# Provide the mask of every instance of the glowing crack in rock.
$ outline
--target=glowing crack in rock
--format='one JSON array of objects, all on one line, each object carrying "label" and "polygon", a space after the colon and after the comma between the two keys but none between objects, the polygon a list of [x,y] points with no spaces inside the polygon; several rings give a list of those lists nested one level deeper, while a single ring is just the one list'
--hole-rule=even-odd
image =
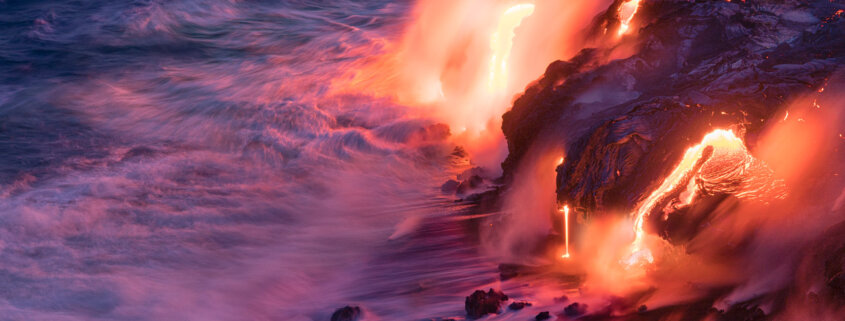
[{"label": "glowing crack in rock", "polygon": [[564,232],[565,248],[565,252],[562,256],[562,258],[570,258],[569,245],[569,207],[565,204],[562,209],[559,211],[563,212],[564,218]]},{"label": "glowing crack in rock", "polygon": [[628,266],[641,265],[654,262],[653,255],[644,243],[644,221],[653,211],[663,211],[668,208],[676,208],[691,204],[696,195],[729,194],[742,199],[755,199],[762,200],[785,197],[785,187],[782,180],[774,179],[772,171],[762,162],[753,157],[746,148],[744,142],[731,131],[718,129],[707,134],[700,143],[688,149],[680,162],[658,187],[636,208],[634,225],[635,239],[631,246],[631,255],[622,261]]},{"label": "glowing crack in rock", "polygon": [[618,35],[620,36],[626,33],[630,29],[630,24],[637,12],[639,8],[641,0],[630,0],[621,4],[618,9],[618,13],[620,21],[620,26],[618,31]]},{"label": "glowing crack in rock", "polygon": [[492,56],[490,61],[488,89],[493,93],[503,93],[507,88],[508,74],[507,76],[508,62],[513,44],[514,31],[521,23],[525,18],[533,14],[535,5],[531,4],[518,4],[511,7],[505,11],[500,19],[496,30],[491,37],[491,44]]}]

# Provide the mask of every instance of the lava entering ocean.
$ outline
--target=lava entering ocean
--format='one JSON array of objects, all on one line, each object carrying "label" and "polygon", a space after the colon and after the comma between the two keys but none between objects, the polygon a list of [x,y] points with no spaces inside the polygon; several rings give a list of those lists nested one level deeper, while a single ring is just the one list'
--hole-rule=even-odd
[{"label": "lava entering ocean", "polygon": [[842,0],[772,1],[610,0],[353,0],[262,1],[212,0],[73,1],[0,1],[0,259],[0,320],[291,320],[295,321],[464,320],[499,314],[489,320],[842,320],[845,312],[845,101],[845,4]]},{"label": "lava entering ocean", "polygon": [[629,266],[639,264],[652,263],[654,259],[651,252],[644,244],[645,231],[644,222],[648,216],[677,209],[691,204],[699,194],[713,195],[718,194],[733,195],[739,198],[772,199],[783,198],[785,191],[782,180],[774,179],[771,170],[762,162],[752,156],[747,149],[743,141],[730,130],[717,129],[705,135],[700,143],[686,150],[681,161],[664,180],[637,208],[634,214],[635,239],[631,246],[631,255],[623,261]]},{"label": "lava entering ocean", "polygon": [[631,22],[639,9],[641,0],[628,0],[619,5],[618,12],[620,20],[620,25],[617,33],[621,36],[629,31]]}]

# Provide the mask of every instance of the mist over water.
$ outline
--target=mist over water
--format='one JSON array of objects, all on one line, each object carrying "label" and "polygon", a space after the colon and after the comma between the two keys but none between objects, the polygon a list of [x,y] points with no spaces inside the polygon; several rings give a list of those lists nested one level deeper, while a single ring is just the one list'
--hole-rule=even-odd
[{"label": "mist over water", "polygon": [[[589,194],[613,185],[618,177],[635,175],[642,188],[662,182],[658,168],[678,165],[669,157],[644,166],[614,163],[617,155],[641,159],[643,151],[622,149],[636,133],[650,141],[669,131],[647,125],[663,121],[620,109],[639,97],[698,96],[644,83],[661,74],[662,51],[680,54],[678,64],[701,63],[681,57],[701,30],[684,26],[683,50],[644,38],[676,30],[661,13],[681,22],[701,8],[731,6],[729,23],[741,15],[737,3],[683,2],[685,13],[655,1],[642,19],[622,18],[621,1],[496,0],[350,1],[137,0],[113,2],[0,0],[0,320],[329,320],[335,308],[360,305],[364,320],[439,320],[465,317],[464,299],[476,289],[499,288],[514,301],[527,301],[534,305],[485,317],[491,320],[529,320],[542,311],[564,319],[577,301],[593,319],[663,316],[678,320],[684,311],[713,318],[750,302],[767,314],[808,315],[809,293],[825,287],[811,247],[837,232],[845,199],[840,172],[842,74],[825,78],[827,93],[808,85],[809,95],[788,98],[754,135],[739,135],[736,147],[768,165],[748,174],[785,182],[787,197],[753,200],[742,192],[696,196],[691,204],[669,188],[653,212],[690,214],[679,219],[692,230],[669,235],[656,218],[635,232],[634,208],[600,208],[596,211],[566,199],[561,183],[584,183]],[[654,265],[622,265],[640,230],[655,259]],[[579,139],[613,116],[620,126],[605,138],[579,143]],[[747,11],[768,18],[746,23],[768,34],[786,34],[763,28],[775,8]],[[771,72],[782,78],[807,66],[781,63]],[[787,27],[818,24],[790,10]],[[476,203],[456,199],[488,188],[498,188]],[[836,321],[841,306],[830,306],[817,314]],[[713,175],[752,168],[717,164]],[[747,180],[712,180],[728,190]],[[644,200],[653,189],[621,194]],[[568,164],[582,165],[577,176],[565,176]],[[482,182],[466,189],[449,179]],[[594,160],[579,147],[599,149]],[[509,150],[515,163],[500,165]],[[745,82],[726,78],[725,86]]]},{"label": "mist over water", "polygon": [[408,109],[377,98],[330,94],[331,81],[366,57],[380,52],[384,43],[400,32],[411,3],[379,1],[222,1],[180,0],[101,2],[69,1],[0,1],[0,198],[0,313],[4,320],[327,320],[335,308],[360,303],[373,319],[397,320],[460,314],[464,292],[493,279],[494,265],[480,263],[458,220],[433,220],[462,209],[440,195],[439,186],[457,171],[447,130],[426,119],[408,117]]}]

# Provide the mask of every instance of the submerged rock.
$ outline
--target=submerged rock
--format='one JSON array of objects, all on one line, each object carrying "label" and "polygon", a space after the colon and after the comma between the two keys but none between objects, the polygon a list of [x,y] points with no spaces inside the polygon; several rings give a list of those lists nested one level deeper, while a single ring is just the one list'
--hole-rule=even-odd
[{"label": "submerged rock", "polygon": [[460,183],[460,182],[451,179],[441,185],[441,192],[445,193],[446,194],[455,194]]},{"label": "submerged rock", "polygon": [[549,312],[547,310],[536,315],[534,319],[538,321],[547,320],[551,318],[551,316]]},{"label": "submerged rock", "polygon": [[501,310],[502,302],[507,301],[508,297],[503,292],[495,290],[491,288],[487,293],[482,290],[477,290],[465,299],[465,309],[469,318],[479,318],[488,314],[497,314]]},{"label": "submerged rock", "polygon": [[533,305],[529,302],[525,301],[520,301],[516,302],[512,302],[508,307],[508,309],[513,310],[520,310],[524,308]]},{"label": "submerged rock", "polygon": [[338,309],[331,315],[331,321],[354,321],[358,320],[361,315],[361,309],[357,306],[347,306]]},{"label": "submerged rock", "polygon": [[564,309],[564,315],[571,317],[580,316],[586,313],[587,311],[587,305],[582,303],[581,303],[576,302],[571,304]]}]

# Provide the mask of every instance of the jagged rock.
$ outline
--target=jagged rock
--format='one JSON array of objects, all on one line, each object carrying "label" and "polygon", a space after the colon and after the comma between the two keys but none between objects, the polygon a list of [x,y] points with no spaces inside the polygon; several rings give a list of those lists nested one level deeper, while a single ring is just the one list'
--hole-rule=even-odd
[{"label": "jagged rock", "polygon": [[468,178],[464,180],[457,186],[456,191],[457,194],[466,194],[471,190],[480,186],[483,182],[483,178],[477,175],[473,175]]},{"label": "jagged rock", "polygon": [[[819,89],[839,65],[845,62],[845,46],[840,45],[845,33],[845,19],[837,17],[818,23],[837,9],[828,1],[817,0],[804,2],[778,2],[766,6],[712,1],[643,1],[637,19],[646,23],[637,33],[637,53],[625,59],[608,60],[609,49],[602,47],[584,50],[568,61],[558,61],[549,65],[544,76],[515,101],[512,109],[504,115],[502,128],[508,141],[509,156],[503,164],[505,183],[509,182],[518,165],[530,147],[540,145],[566,149],[566,161],[558,170],[558,200],[594,212],[607,209],[632,209],[656,178],[665,176],[672,166],[649,166],[679,161],[686,147],[714,128],[740,124],[747,137],[753,138],[784,104],[792,98]],[[600,17],[598,31],[613,25],[613,13]]]},{"label": "jagged rock", "polygon": [[354,321],[358,320],[361,315],[361,309],[356,306],[347,306],[338,309],[331,315],[331,321]]},{"label": "jagged rock", "polygon": [[441,186],[441,190],[443,193],[450,194],[454,194],[457,190],[458,187],[460,183],[458,181],[454,180],[449,180],[442,185]]},{"label": "jagged rock", "polygon": [[482,290],[477,290],[465,299],[465,309],[469,318],[479,318],[487,314],[498,313],[501,309],[502,302],[507,301],[508,297],[503,292],[495,290],[491,288],[487,293]]},{"label": "jagged rock", "polygon": [[508,307],[508,309],[513,310],[520,310],[524,308],[533,305],[529,302],[525,301],[520,301],[516,302],[512,302]]},{"label": "jagged rock", "polygon": [[547,320],[551,318],[550,314],[547,310],[536,315],[534,319],[538,321]]},{"label": "jagged rock", "polygon": [[564,310],[564,315],[568,316],[569,317],[574,317],[582,315],[586,313],[587,311],[587,305],[582,303],[575,302],[567,306]]}]

